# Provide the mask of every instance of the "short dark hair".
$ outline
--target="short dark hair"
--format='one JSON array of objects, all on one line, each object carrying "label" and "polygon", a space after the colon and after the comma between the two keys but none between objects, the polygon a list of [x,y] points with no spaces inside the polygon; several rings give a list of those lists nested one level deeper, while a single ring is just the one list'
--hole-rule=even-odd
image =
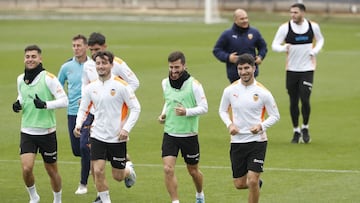
[{"label": "short dark hair", "polygon": [[237,64],[238,65],[242,65],[247,63],[252,66],[255,66],[255,61],[254,57],[250,54],[244,53],[246,54],[242,54],[238,57]]},{"label": "short dark hair", "polygon": [[98,32],[95,32],[91,33],[91,34],[88,40],[88,45],[91,46],[96,45],[94,44],[104,45],[106,43],[106,39],[105,36]]},{"label": "short dark hair", "polygon": [[84,44],[85,44],[89,43],[87,42],[87,38],[83,35],[81,34],[79,34],[75,36],[72,38],[73,41],[81,39],[83,40]]},{"label": "short dark hair", "polygon": [[293,8],[297,7],[298,8],[302,11],[306,11],[306,8],[304,4],[300,3],[296,3],[292,5],[291,8]]},{"label": "short dark hair", "polygon": [[170,53],[168,57],[168,62],[172,62],[176,61],[180,59],[182,64],[184,65],[186,62],[185,55],[180,51],[175,51],[171,53]]},{"label": "short dark hair", "polygon": [[96,52],[93,56],[92,55],[94,62],[96,58],[99,57],[102,59],[106,59],[106,57],[107,57],[111,65],[112,64],[113,64],[114,57],[113,53],[112,53],[109,51],[100,51]]},{"label": "short dark hair", "polygon": [[29,46],[25,47],[24,52],[36,50],[40,55],[42,52],[42,51],[39,46],[35,45],[27,45]]}]

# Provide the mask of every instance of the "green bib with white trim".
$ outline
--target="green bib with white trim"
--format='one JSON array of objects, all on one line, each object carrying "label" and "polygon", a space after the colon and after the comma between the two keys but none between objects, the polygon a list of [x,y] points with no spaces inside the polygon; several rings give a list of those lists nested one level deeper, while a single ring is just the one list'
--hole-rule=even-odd
[{"label": "green bib with white trim", "polygon": [[175,106],[181,105],[186,108],[192,108],[196,106],[196,102],[192,87],[193,77],[191,77],[183,83],[181,89],[177,89],[173,88],[170,84],[169,79],[167,79],[166,87],[164,93],[164,97],[166,105],[166,113],[165,126],[164,131],[167,133],[179,134],[198,133],[198,126],[199,116],[177,116],[175,112]]},{"label": "green bib with white trim", "polygon": [[33,101],[36,93],[42,101],[49,101],[55,99],[47,86],[45,79],[47,72],[43,70],[40,74],[40,79],[34,84],[27,85],[23,80],[20,84],[20,91],[22,98],[22,105],[23,109],[22,111],[22,115],[21,128],[51,128],[56,126],[56,116],[54,110],[44,109],[40,109],[36,108]]}]

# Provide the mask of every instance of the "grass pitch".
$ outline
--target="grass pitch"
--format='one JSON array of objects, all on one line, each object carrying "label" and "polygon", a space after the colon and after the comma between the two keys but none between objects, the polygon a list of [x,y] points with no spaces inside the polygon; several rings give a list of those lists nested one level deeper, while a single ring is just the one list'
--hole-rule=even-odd
[{"label": "grass pitch", "polygon": [[[228,85],[225,72],[225,65],[216,60],[212,54],[212,47],[222,31],[231,26],[230,22],[211,25],[195,22],[174,23],[170,22],[82,20],[0,20],[0,35],[1,43],[0,58],[3,63],[0,84],[0,110],[1,114],[0,143],[0,189],[2,202],[27,202],[28,198],[22,178],[18,152],[20,119],[20,115],[12,112],[11,106],[16,98],[16,76],[23,72],[23,48],[29,44],[38,44],[43,50],[43,65],[49,71],[57,74],[62,63],[72,56],[71,38],[78,33],[88,35],[94,31],[102,32],[107,38],[108,49],[125,60],[136,73],[141,83],[137,95],[142,106],[142,110],[140,118],[130,135],[131,139],[128,146],[138,176],[136,185],[130,189],[112,179],[109,164],[107,168],[107,177],[113,202],[153,203],[170,202],[163,180],[162,162],[160,156],[162,133],[162,127],[156,120],[161,110],[163,102],[160,80],[167,76],[167,56],[171,51],[180,50],[186,54],[188,71],[203,84],[209,103],[209,112],[200,119],[201,170],[204,174],[204,189],[207,203],[227,202],[247,202],[247,192],[234,189],[232,182],[229,155],[229,138],[225,127],[218,115],[218,107],[223,89]],[[289,16],[249,13],[251,24],[260,30],[268,44],[269,53],[261,66],[259,80],[272,91],[281,113],[281,120],[268,131],[269,141],[264,173],[262,175],[264,183],[261,193],[260,202],[266,203],[301,202],[358,202],[360,198],[358,190],[360,186],[359,137],[360,105],[360,83],[358,77],[360,64],[357,59],[360,55],[360,29],[357,18],[342,18],[326,16],[311,16],[320,24],[325,40],[324,50],[318,55],[318,64],[311,101],[312,109],[310,124],[312,143],[307,145],[302,144],[296,145],[290,144],[292,131],[288,108],[288,98],[285,88],[285,54],[271,52],[271,43],[278,26],[287,20]],[[57,110],[58,127],[59,165],[63,183],[63,202],[91,202],[96,194],[92,179],[89,179],[89,194],[79,196],[74,194],[79,181],[80,171],[80,160],[72,155],[67,131],[66,110]],[[194,202],[195,189],[180,157],[177,163],[178,190],[181,202]],[[40,155],[38,156],[35,168],[36,183],[42,202],[52,202],[52,194],[48,177],[43,166]]]}]

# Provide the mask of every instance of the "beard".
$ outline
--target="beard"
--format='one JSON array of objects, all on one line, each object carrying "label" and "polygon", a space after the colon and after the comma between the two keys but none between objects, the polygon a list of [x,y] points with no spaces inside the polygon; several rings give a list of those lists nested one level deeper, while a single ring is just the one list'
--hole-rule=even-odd
[{"label": "beard", "polygon": [[171,72],[169,73],[169,77],[173,80],[177,80],[178,79],[183,75],[184,71],[179,71],[181,72]]}]

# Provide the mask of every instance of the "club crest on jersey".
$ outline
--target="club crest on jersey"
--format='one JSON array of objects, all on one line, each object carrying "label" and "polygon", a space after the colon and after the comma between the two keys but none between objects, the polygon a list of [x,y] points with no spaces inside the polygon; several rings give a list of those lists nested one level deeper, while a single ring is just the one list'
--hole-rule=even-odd
[{"label": "club crest on jersey", "polygon": [[258,102],[259,96],[258,94],[254,94],[253,96],[253,100],[256,102],[257,100]]},{"label": "club crest on jersey", "polygon": [[110,93],[112,97],[113,96],[114,96],[116,92],[115,93],[115,89],[111,89]]},{"label": "club crest on jersey", "polygon": [[250,41],[253,37],[253,34],[248,34],[248,38]]}]

